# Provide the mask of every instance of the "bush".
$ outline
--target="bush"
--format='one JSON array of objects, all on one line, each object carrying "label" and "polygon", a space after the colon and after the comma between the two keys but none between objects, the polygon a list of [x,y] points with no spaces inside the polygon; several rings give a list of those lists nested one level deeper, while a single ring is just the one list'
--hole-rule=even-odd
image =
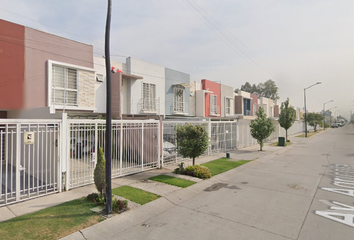
[{"label": "bush", "polygon": [[184,168],[184,164],[182,161],[179,165],[178,163],[178,169],[177,167],[174,171],[175,174],[183,174]]},{"label": "bush", "polygon": [[96,166],[94,170],[94,182],[99,193],[103,196],[104,192],[106,185],[105,166],[105,160],[104,156],[103,151],[100,147],[98,150],[97,157],[97,161]]},{"label": "bush", "polygon": [[211,178],[212,176],[211,172],[210,172],[209,168],[199,165],[195,165],[193,166],[189,166],[186,168],[184,170],[182,174],[191,176],[196,177],[203,179]]},{"label": "bush", "polygon": [[115,212],[120,213],[127,210],[128,208],[128,201],[126,200],[120,200],[114,199],[114,201],[112,203],[112,210]]},{"label": "bush", "polygon": [[96,203],[99,196],[98,193],[92,193],[88,195],[87,196],[87,200],[93,202],[95,202]]}]

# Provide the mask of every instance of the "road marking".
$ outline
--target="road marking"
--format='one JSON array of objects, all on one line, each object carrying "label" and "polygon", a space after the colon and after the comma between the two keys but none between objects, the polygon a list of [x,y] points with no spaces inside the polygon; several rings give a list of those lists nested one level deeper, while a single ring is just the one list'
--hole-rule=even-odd
[{"label": "road marking", "polygon": [[315,211],[315,214],[338,222],[349,226],[354,227],[354,206],[352,206],[337,202],[334,201],[330,202],[326,200],[319,200],[322,202],[328,205],[329,205],[331,210],[321,211]]}]

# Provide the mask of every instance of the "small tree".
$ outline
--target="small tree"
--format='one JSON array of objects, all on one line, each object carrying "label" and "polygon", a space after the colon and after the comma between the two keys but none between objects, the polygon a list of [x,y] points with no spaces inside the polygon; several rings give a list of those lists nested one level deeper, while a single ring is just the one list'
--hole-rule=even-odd
[{"label": "small tree", "polygon": [[105,160],[104,156],[103,151],[100,147],[98,150],[97,157],[97,161],[96,166],[94,172],[94,182],[98,191],[100,192],[101,196],[103,195],[105,187],[106,187],[105,167]]},{"label": "small tree", "polygon": [[188,123],[184,125],[178,125],[175,127],[177,144],[177,152],[185,158],[193,158],[193,167],[195,164],[195,158],[203,154],[207,149],[209,145],[209,139],[208,134],[206,130],[205,125],[192,125]]},{"label": "small tree", "polygon": [[289,106],[289,97],[285,102],[281,104],[281,111],[279,116],[279,120],[278,120],[281,127],[285,129],[286,133],[286,142],[287,140],[288,132],[287,134],[288,129],[292,126],[295,121],[296,117],[296,110],[291,106]]},{"label": "small tree", "polygon": [[257,117],[256,119],[251,121],[250,125],[251,131],[251,136],[256,139],[260,146],[260,150],[261,152],[264,144],[263,141],[271,135],[271,134],[275,129],[275,128],[270,118],[267,118],[263,108],[261,107],[258,109],[260,110],[256,112]]},{"label": "small tree", "polygon": [[307,113],[306,116],[306,121],[307,121],[309,125],[313,127],[315,132],[317,131],[317,127],[319,124],[320,126],[323,120],[324,120],[324,116],[322,114],[318,113]]}]

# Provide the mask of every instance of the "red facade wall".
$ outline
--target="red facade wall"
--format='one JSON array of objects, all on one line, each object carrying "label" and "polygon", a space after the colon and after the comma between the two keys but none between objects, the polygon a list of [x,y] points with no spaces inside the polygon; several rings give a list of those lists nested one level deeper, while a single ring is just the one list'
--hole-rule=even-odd
[{"label": "red facade wall", "polygon": [[217,97],[217,113],[220,117],[221,111],[220,113],[221,105],[221,84],[209,80],[203,79],[201,81],[203,91],[204,90],[208,90],[214,93],[206,93],[205,96],[205,116],[208,117],[216,117],[211,115],[210,114],[210,95],[216,95]]},{"label": "red facade wall", "polygon": [[5,21],[0,19],[0,109],[14,109],[18,110],[24,108],[24,72],[25,68],[24,63],[24,27],[16,24]]},{"label": "red facade wall", "polygon": [[255,111],[258,111],[258,95],[254,94],[250,94],[251,98],[251,116],[254,116],[253,112],[254,114],[253,107],[255,103],[257,107]]}]

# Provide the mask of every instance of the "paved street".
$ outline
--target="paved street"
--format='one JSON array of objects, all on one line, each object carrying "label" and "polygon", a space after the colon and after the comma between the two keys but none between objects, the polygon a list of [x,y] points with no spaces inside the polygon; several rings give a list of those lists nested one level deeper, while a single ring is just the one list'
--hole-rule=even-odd
[{"label": "paved street", "polygon": [[[308,139],[298,138],[291,138],[293,144],[285,148],[267,146],[265,150],[271,152],[252,162],[230,171],[199,183],[185,189],[173,192],[155,201],[114,217],[69,236],[65,239],[199,239],[267,239],[271,240],[284,239],[299,239],[304,240],[323,239],[354,239],[354,229],[354,130],[352,125],[337,129],[331,129]],[[233,158],[239,159],[243,156],[232,155]]]}]

